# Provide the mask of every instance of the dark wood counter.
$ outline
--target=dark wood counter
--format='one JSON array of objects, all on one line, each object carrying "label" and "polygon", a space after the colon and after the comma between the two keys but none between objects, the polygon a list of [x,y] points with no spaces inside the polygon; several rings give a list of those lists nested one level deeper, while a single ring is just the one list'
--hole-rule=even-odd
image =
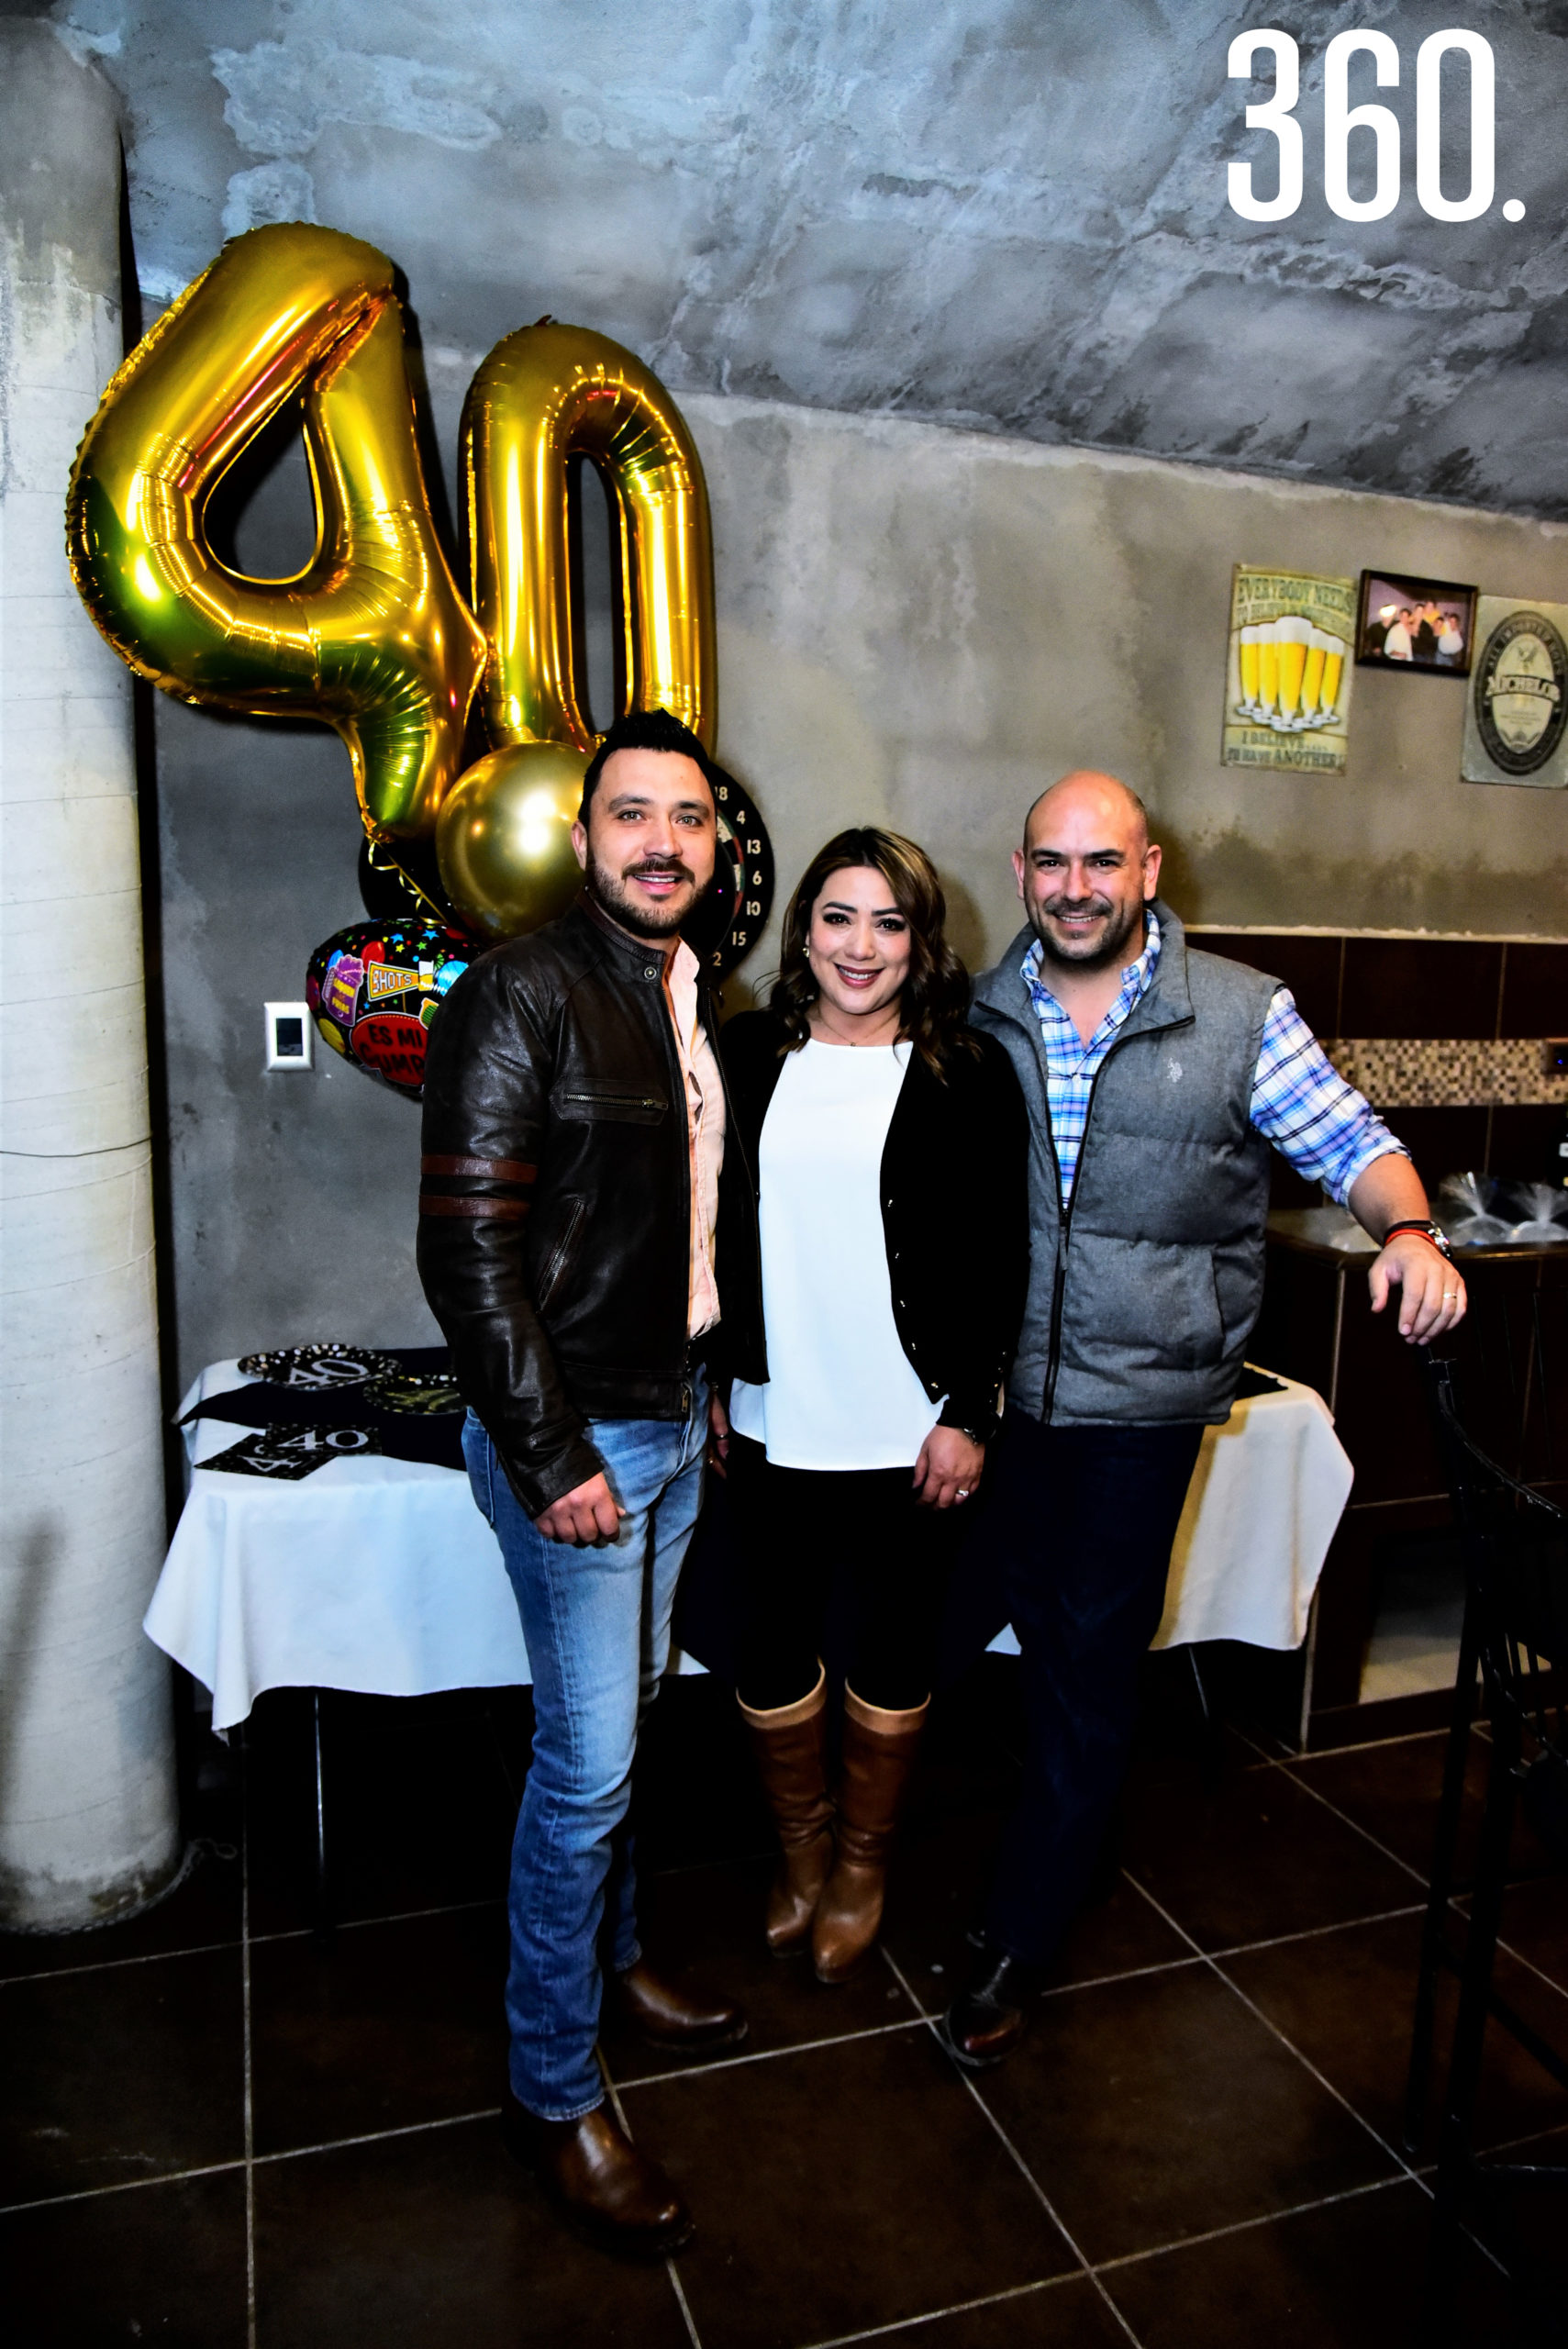
[{"label": "dark wood counter", "polygon": [[[1442,1719],[1444,1700],[1396,1699],[1376,1709],[1391,1719],[1373,1726],[1357,1705],[1383,1558],[1400,1537],[1445,1525],[1449,1517],[1418,1363],[1396,1331],[1396,1300],[1379,1317],[1371,1313],[1365,1278],[1376,1249],[1348,1216],[1332,1208],[1277,1210],[1270,1216],[1266,1297],[1248,1358],[1314,1386],[1327,1400],[1357,1475],[1352,1495],[1324,1568],[1306,1662],[1300,1723],[1307,1744],[1340,1742],[1351,1726],[1347,1709],[1358,1708],[1357,1735],[1415,1725],[1423,1708]],[[1561,1500],[1568,1500],[1568,1243],[1455,1249],[1471,1300],[1466,1322],[1444,1349],[1456,1358],[1462,1408],[1470,1431],[1505,1467]]]}]

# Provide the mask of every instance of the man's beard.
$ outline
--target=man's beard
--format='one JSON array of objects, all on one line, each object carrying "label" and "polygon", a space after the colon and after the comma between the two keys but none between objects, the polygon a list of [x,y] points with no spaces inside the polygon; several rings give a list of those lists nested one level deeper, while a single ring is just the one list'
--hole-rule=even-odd
[{"label": "man's beard", "polygon": [[646,906],[629,897],[624,874],[615,874],[589,852],[585,869],[585,885],[587,892],[619,926],[641,937],[662,940],[674,934],[693,911],[699,895],[695,877],[680,858],[648,857],[628,870],[632,873],[671,873],[684,877],[691,886],[691,895],[672,898],[660,906]]},{"label": "man's beard", "polygon": [[[1129,959],[1126,952],[1135,937],[1141,941],[1145,907],[1140,901],[1134,904],[1118,923],[1115,918],[1115,910],[1108,900],[1099,896],[1084,903],[1059,898],[1048,900],[1039,915],[1030,915],[1043,957],[1073,970],[1096,971]],[[1104,931],[1098,942],[1076,952],[1065,947],[1046,930],[1043,917],[1047,914],[1060,915],[1066,911],[1104,913],[1112,917],[1111,925]]]}]

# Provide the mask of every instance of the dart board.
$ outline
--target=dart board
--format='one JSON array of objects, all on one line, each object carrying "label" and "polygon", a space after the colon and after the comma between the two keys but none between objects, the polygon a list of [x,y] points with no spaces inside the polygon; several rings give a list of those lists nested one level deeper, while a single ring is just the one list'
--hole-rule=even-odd
[{"label": "dart board", "polygon": [[774,889],[774,867],[771,841],[751,793],[733,778],[716,767],[712,776],[717,812],[718,842],[714,885],[707,901],[684,927],[694,949],[705,955],[712,975],[720,979],[739,964],[756,941],[768,919]]}]

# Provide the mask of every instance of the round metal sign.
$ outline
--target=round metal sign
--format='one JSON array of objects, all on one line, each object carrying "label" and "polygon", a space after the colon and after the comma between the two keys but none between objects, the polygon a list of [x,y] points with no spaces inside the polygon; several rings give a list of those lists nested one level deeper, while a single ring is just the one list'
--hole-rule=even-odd
[{"label": "round metal sign", "polygon": [[1520,777],[1535,774],[1551,760],[1568,724],[1568,648],[1555,625],[1542,614],[1527,608],[1514,611],[1490,633],[1476,664],[1473,685],[1475,720],[1487,755],[1501,773]]}]

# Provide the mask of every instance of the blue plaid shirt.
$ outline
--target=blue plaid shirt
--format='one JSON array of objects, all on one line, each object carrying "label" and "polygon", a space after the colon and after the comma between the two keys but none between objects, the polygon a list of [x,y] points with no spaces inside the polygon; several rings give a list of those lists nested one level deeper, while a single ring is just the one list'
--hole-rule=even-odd
[{"label": "blue plaid shirt", "polygon": [[[1307,1180],[1318,1183],[1341,1206],[1357,1178],[1375,1158],[1390,1152],[1409,1155],[1363,1097],[1337,1073],[1299,1013],[1288,989],[1281,986],[1273,996],[1262,1032],[1251,1103],[1251,1122]],[[1024,959],[1020,971],[1040,1024],[1045,1050],[1049,1109],[1064,1208],[1071,1197],[1085,1126],[1093,1081],[1122,1025],[1151,983],[1158,966],[1162,941],[1157,919],[1150,911],[1143,952],[1123,973],[1119,995],[1085,1046],[1070,1017],[1040,978],[1040,947],[1035,941]]]}]

